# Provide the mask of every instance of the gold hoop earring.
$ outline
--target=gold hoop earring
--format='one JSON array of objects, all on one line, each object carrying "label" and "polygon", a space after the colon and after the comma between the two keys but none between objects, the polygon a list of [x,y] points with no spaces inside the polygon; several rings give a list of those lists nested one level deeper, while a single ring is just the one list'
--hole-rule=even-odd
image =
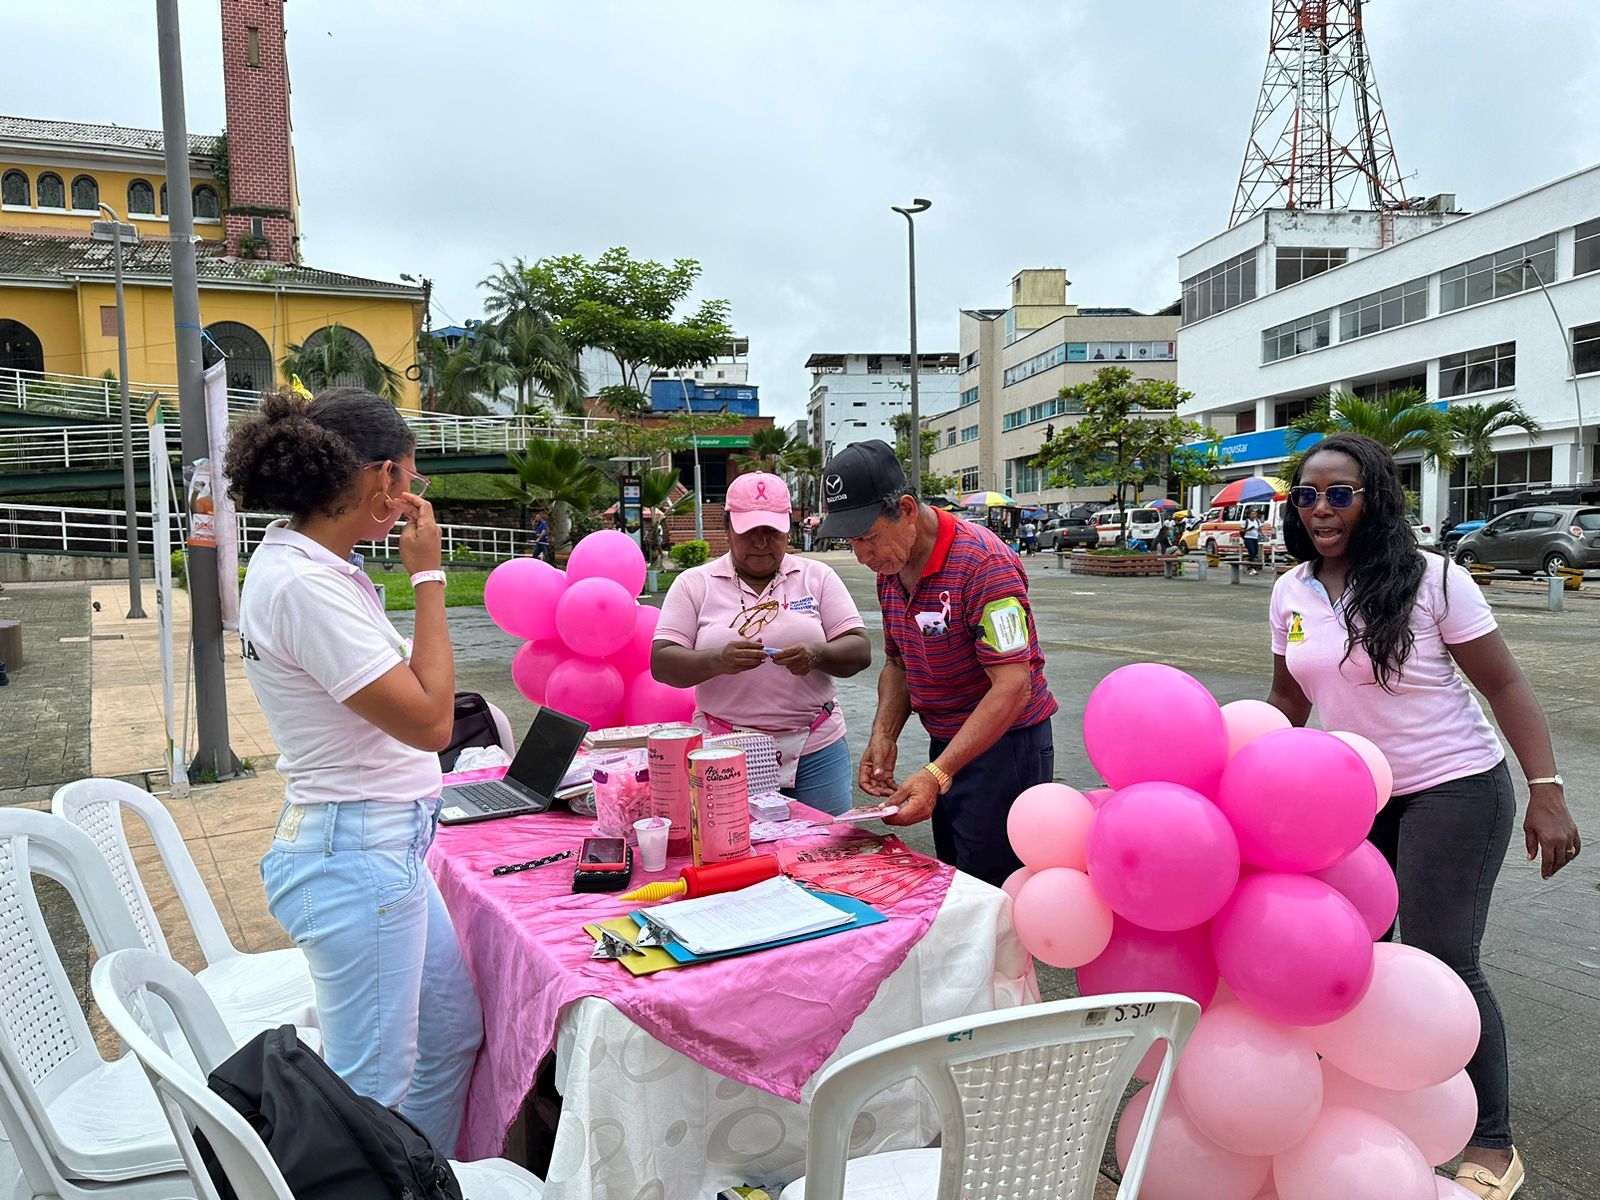
[{"label": "gold hoop earring", "polygon": [[386,512],[381,515],[371,514],[372,503],[369,501],[369,515],[375,522],[386,520],[391,515],[393,507],[393,503],[388,494],[384,494],[374,497],[374,500],[382,500],[386,506]]}]

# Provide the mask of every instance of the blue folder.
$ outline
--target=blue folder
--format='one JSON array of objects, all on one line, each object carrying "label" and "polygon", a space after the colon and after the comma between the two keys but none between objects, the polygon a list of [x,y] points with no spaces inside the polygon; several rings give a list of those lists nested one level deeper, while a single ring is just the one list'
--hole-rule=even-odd
[{"label": "blue folder", "polygon": [[[675,942],[667,942],[662,948],[679,963],[689,964],[736,956],[805,941],[885,922],[887,918],[884,914],[865,902],[850,896],[832,893],[812,892],[817,898],[852,916],[852,922],[837,925],[795,936],[702,955],[695,954]],[[646,925],[645,912],[635,911],[628,915],[641,927]]]}]

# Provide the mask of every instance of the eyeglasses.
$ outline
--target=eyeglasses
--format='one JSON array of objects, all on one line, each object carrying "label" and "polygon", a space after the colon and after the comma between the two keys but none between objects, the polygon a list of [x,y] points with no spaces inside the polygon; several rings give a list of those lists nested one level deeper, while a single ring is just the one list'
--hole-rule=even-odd
[{"label": "eyeglasses", "polygon": [[386,466],[392,466],[406,478],[409,493],[420,498],[425,494],[431,483],[430,478],[407,468],[401,464],[392,460],[370,462],[363,465],[363,469],[380,469]]},{"label": "eyeglasses", "polygon": [[1354,502],[1355,496],[1362,493],[1366,489],[1346,484],[1334,484],[1321,491],[1309,485],[1297,485],[1288,489],[1288,499],[1295,508],[1305,510],[1314,508],[1320,498],[1326,498],[1330,507],[1336,510],[1348,509]]},{"label": "eyeglasses", "polygon": [[729,627],[737,630],[741,638],[751,639],[776,617],[779,609],[779,602],[775,599],[769,599],[740,610],[729,623]]}]

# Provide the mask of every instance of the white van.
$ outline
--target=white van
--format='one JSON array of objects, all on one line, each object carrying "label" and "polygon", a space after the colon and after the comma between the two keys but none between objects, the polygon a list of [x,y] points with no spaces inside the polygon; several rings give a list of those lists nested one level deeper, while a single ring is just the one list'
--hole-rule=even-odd
[{"label": "white van", "polygon": [[1128,507],[1122,510],[1120,524],[1118,518],[1118,511],[1114,506],[1098,510],[1093,517],[1101,547],[1115,546],[1120,533],[1126,541],[1139,539],[1152,544],[1158,535],[1165,517],[1161,509]]},{"label": "white van", "polygon": [[[1213,555],[1243,555],[1242,527],[1247,516],[1252,516],[1261,523],[1261,539],[1263,554],[1270,559],[1286,556],[1282,517],[1287,499],[1272,499],[1232,505],[1222,509],[1213,508],[1206,513],[1198,531],[1187,531],[1184,536],[1185,543]],[[1194,541],[1190,542],[1191,534],[1196,534]]]}]

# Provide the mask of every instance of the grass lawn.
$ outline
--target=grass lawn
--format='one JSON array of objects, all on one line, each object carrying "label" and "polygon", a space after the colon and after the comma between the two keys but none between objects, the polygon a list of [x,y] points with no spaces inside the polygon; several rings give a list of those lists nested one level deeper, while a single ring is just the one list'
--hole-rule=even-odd
[{"label": "grass lawn", "polygon": [[[489,570],[447,570],[446,607],[483,606],[484,587]],[[415,597],[407,573],[401,569],[388,569],[375,565],[366,569],[373,583],[385,586],[385,609],[390,612],[415,610]],[[648,593],[640,597],[641,603],[659,606],[661,598],[679,571],[658,572],[658,589],[653,595]]]}]

